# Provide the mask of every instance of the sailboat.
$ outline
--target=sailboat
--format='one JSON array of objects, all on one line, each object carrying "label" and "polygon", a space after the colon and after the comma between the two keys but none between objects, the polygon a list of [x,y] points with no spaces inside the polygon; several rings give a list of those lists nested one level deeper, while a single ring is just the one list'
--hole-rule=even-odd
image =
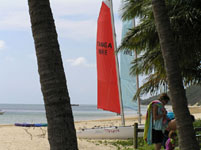
[{"label": "sailboat", "polygon": [[3,115],[5,112],[6,111],[0,110],[0,115]]},{"label": "sailboat", "polygon": [[103,139],[124,139],[133,138],[134,130],[134,126],[125,126],[124,112],[123,107],[122,96],[120,82],[119,72],[119,68],[116,50],[117,49],[114,25],[113,9],[112,4],[112,0],[107,0],[102,2],[102,7],[101,5],[100,13],[98,18],[97,35],[96,53],[97,55],[97,72],[98,88],[97,99],[98,103],[97,104],[97,108],[116,113],[121,115],[121,120],[122,124],[121,126],[103,127],[98,127],[90,129],[83,129],[77,131],[77,137],[80,138]]}]

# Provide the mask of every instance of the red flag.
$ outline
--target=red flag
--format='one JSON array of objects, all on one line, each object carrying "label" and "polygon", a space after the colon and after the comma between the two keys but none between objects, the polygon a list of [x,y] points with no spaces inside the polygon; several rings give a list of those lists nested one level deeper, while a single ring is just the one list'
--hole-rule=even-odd
[{"label": "red flag", "polygon": [[110,111],[115,112],[120,114],[120,104],[119,93],[118,82],[116,64],[113,34],[111,15],[110,9],[103,1],[102,4],[98,20],[97,35],[96,51],[97,57],[97,69],[98,89],[98,105],[97,107],[101,109]]}]

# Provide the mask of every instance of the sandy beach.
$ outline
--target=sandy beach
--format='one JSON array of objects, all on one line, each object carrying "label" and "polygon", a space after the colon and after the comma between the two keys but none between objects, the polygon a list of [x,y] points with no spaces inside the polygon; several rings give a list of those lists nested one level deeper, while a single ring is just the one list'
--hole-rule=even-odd
[{"label": "sandy beach", "polygon": [[[13,125],[0,125],[1,134],[0,135],[0,150],[49,150],[49,144],[47,138],[47,128],[45,127],[40,128],[36,127],[17,127]],[[121,125],[121,121],[119,116],[116,117],[107,119],[98,120],[86,121],[79,121],[75,122],[76,131],[77,130],[83,128],[90,128],[96,126],[101,126],[103,127],[117,125],[115,126]],[[94,140],[78,139],[78,144],[79,150],[90,150],[94,149],[99,150],[115,150],[118,148],[117,147],[107,144],[103,144],[98,140]],[[194,115],[196,119],[201,119],[201,107],[199,106],[191,106],[189,107],[191,114],[193,114]],[[130,117],[126,117],[126,125],[132,125],[136,122],[138,122],[138,118],[137,117],[129,116]],[[144,123],[144,121],[145,117],[143,115],[142,117],[142,123]]]}]

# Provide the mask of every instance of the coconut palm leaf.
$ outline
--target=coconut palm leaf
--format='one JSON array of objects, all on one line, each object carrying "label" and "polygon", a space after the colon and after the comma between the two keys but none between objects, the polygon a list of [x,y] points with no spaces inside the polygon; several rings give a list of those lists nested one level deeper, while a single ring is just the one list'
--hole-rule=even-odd
[{"label": "coconut palm leaf", "polygon": [[[138,93],[152,93],[157,91],[159,85],[163,85],[166,77],[162,55],[160,48],[159,40],[154,21],[154,18],[151,6],[151,2],[148,0],[123,0],[121,10],[122,16],[122,20],[129,20],[138,17],[140,21],[138,25],[133,28],[129,30],[122,42],[118,50],[128,49],[129,50],[136,50],[139,57],[133,61],[130,74],[133,75],[146,75],[147,79],[145,83],[141,86],[137,93],[139,95]],[[175,41],[177,44],[177,49],[175,50],[177,53],[179,64],[181,68],[182,75],[184,83],[186,86],[194,84],[201,84],[201,31],[201,2],[193,0],[176,1],[166,1],[168,12],[170,19],[174,37]]]}]

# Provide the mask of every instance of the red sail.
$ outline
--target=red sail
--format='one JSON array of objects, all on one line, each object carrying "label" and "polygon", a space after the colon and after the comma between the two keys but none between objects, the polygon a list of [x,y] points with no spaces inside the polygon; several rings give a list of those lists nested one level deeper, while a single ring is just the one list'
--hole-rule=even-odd
[{"label": "red sail", "polygon": [[119,91],[118,84],[117,80],[118,80],[117,76],[116,61],[115,56],[114,43],[111,16],[110,8],[103,2],[102,3],[102,4],[98,20],[97,35],[96,51],[97,55],[97,66],[98,94],[98,105],[97,107],[101,109],[110,111],[115,112],[120,114],[120,106]]}]

